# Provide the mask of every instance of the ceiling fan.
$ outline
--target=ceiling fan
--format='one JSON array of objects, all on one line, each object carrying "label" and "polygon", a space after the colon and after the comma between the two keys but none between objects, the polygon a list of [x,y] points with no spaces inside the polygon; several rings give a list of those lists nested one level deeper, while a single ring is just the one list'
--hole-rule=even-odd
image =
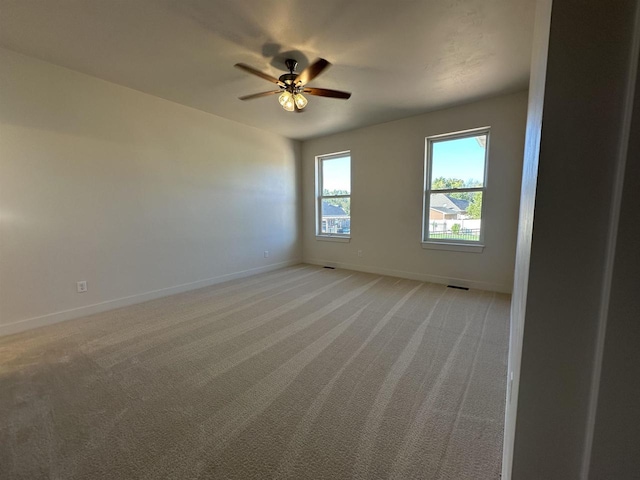
[{"label": "ceiling fan", "polygon": [[297,61],[293,59],[289,59],[285,60],[285,64],[289,72],[284,74],[277,78],[262,72],[248,65],[241,63],[235,64],[235,67],[257,76],[258,76],[279,86],[279,90],[268,91],[239,97],[240,100],[248,100],[276,94],[280,94],[279,99],[280,105],[287,111],[301,111],[307,104],[307,100],[302,93],[312,95],[342,99],[350,99],[351,93],[336,90],[308,87],[306,85],[331,65],[326,59],[319,58],[298,74],[295,71],[297,65]]}]

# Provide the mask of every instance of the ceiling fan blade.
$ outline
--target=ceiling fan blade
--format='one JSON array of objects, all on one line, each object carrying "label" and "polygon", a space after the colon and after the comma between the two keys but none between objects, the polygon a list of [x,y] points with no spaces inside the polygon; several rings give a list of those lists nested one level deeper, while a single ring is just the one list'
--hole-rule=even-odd
[{"label": "ceiling fan blade", "polygon": [[327,68],[332,64],[325,59],[319,58],[301,72],[296,79],[295,83],[297,87],[298,86],[305,85],[320,74]]},{"label": "ceiling fan blade", "polygon": [[266,80],[276,84],[280,86],[285,86],[285,84],[276,78],[272,76],[258,70],[248,65],[242,63],[238,63],[234,65],[234,66],[244,71],[260,77]]},{"label": "ceiling fan blade", "polygon": [[249,100],[253,99],[272,95],[281,93],[281,89],[277,91],[271,91],[258,93],[239,97],[240,100]]},{"label": "ceiling fan blade", "polygon": [[312,95],[328,97],[332,98],[345,99],[349,99],[352,93],[341,91],[328,89],[308,87],[303,89],[303,92]]}]

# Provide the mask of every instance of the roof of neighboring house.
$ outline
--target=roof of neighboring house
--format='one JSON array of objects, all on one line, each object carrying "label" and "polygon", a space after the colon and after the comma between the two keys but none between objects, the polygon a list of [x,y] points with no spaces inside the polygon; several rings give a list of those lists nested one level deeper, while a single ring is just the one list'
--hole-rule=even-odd
[{"label": "roof of neighboring house", "polygon": [[[432,209],[446,213],[457,213],[466,212],[469,205],[469,201],[460,199],[454,198],[448,195],[440,193],[436,193],[431,195],[430,206]],[[447,212],[443,209],[451,210]]]},{"label": "roof of neighboring house", "polygon": [[325,201],[322,202],[322,216],[347,216],[347,214],[342,207],[328,203]]},{"label": "roof of neighboring house", "polygon": [[460,213],[460,211],[459,210],[455,210],[448,208],[445,207],[431,206],[430,209],[444,214],[447,215],[456,215]]}]

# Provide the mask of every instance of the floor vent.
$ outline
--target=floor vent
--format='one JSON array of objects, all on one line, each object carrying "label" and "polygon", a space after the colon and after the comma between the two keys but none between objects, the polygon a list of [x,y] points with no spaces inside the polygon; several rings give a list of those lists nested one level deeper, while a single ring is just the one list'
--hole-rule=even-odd
[{"label": "floor vent", "polygon": [[452,285],[447,285],[447,288],[450,288],[463,290],[467,291],[470,289],[467,287],[458,286]]}]

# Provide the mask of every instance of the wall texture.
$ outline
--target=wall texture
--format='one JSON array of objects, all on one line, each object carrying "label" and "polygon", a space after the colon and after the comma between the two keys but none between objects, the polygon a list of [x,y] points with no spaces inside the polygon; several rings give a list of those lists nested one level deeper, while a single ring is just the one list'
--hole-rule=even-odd
[{"label": "wall texture", "polygon": [[510,480],[511,476],[520,375],[520,365],[522,349],[524,322],[529,273],[529,264],[535,207],[539,153],[543,111],[545,82],[552,0],[538,0],[537,4],[529,88],[529,103],[528,108],[520,205],[520,209],[515,271],[511,305],[511,314],[508,376],[504,434],[502,479]]},{"label": "wall texture", "polygon": [[[443,283],[449,283],[510,293],[513,277],[527,102],[526,91],[401,120],[303,142],[302,152],[303,200],[303,257],[306,262],[318,264],[331,264],[342,267]],[[491,125],[491,134],[486,194],[484,199],[485,247],[483,253],[473,253],[423,249],[421,245],[421,230],[425,136],[458,131]],[[315,156],[350,149],[352,158],[352,218],[350,243],[319,241],[315,237]]]},{"label": "wall texture", "polygon": [[[523,225],[531,237],[531,256],[519,255],[517,259],[529,262],[528,280],[517,279],[527,285],[526,304],[512,311],[524,311],[524,328],[512,474],[504,480],[640,479],[639,385],[638,344],[640,340],[638,290],[639,268],[637,212],[638,196],[638,107],[633,111],[633,96],[639,94],[637,73],[640,38],[640,0],[619,0],[614,4],[593,0],[554,1],[552,6],[533,225]],[[568,219],[562,206],[577,205]],[[518,271],[527,270],[519,262]]]},{"label": "wall texture", "polygon": [[[300,144],[268,133],[5,50],[0,52],[0,334],[85,314],[201,286],[298,261],[301,257],[299,236]],[[76,281],[87,280],[88,293],[76,293]]]}]

